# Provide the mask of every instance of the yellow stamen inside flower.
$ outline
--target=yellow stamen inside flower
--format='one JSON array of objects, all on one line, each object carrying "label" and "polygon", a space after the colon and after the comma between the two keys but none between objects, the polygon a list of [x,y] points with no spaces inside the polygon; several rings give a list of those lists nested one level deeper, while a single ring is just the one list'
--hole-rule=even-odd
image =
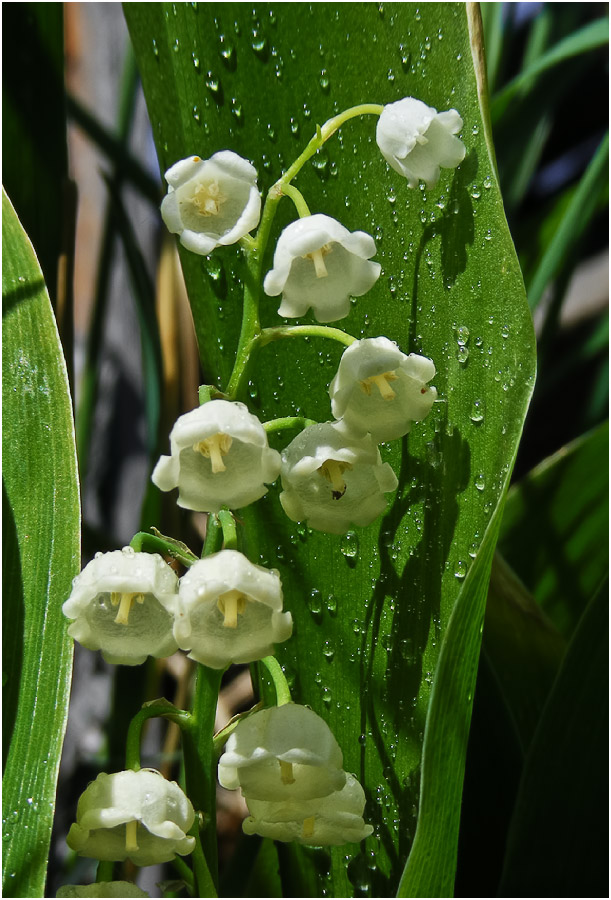
[{"label": "yellow stamen inside flower", "polygon": [[222,205],[227,198],[222,192],[217,181],[212,181],[207,183],[200,183],[192,196],[191,201],[201,215],[206,217],[218,215]]},{"label": "yellow stamen inside flower", "polygon": [[141,593],[117,592],[111,592],[111,602],[113,606],[119,606],[119,610],[114,621],[116,624],[129,625],[129,615],[133,603],[137,602],[141,604],[144,603],[144,595]]},{"label": "yellow stamen inside flower", "polygon": [[247,600],[246,596],[239,591],[234,589],[219,596],[217,603],[218,610],[224,615],[223,627],[233,628],[237,628],[237,621],[238,615],[243,614],[246,606]]},{"label": "yellow stamen inside flower", "polygon": [[126,851],[131,852],[139,850],[139,847],[137,841],[137,830],[138,822],[135,820],[126,823],[126,832],[125,847]]},{"label": "yellow stamen inside flower", "polygon": [[399,377],[392,372],[386,372],[381,374],[368,377],[360,382],[360,387],[367,395],[371,395],[372,385],[377,387],[383,399],[387,401],[394,399],[396,395],[395,391],[391,388],[389,382],[396,380]]},{"label": "yellow stamen inside flower", "polygon": [[292,763],[284,762],[286,761],[279,760],[281,780],[284,785],[293,784],[295,780],[293,773],[293,767]]},{"label": "yellow stamen inside flower", "polygon": [[416,142],[419,144],[424,146],[424,145],[428,144],[429,140],[424,134],[417,134],[416,137]]},{"label": "yellow stamen inside flower", "polygon": [[329,459],[328,458],[318,470],[319,474],[331,483],[333,499],[340,499],[344,494],[346,490],[346,485],[342,476],[344,471],[353,469],[350,463]]},{"label": "yellow stamen inside flower", "polygon": [[324,261],[324,256],[331,252],[332,249],[331,244],[324,244],[321,248],[314,251],[312,253],[306,254],[304,258],[309,259],[314,263],[315,270],[317,279],[318,278],[328,277],[328,273]]},{"label": "yellow stamen inside flower", "polygon": [[227,454],[232,444],[232,437],[223,433],[218,433],[193,445],[193,450],[200,453],[205,457],[211,459],[212,473],[215,474],[226,471],[226,467],[223,461],[222,457]]},{"label": "yellow stamen inside flower", "polygon": [[306,838],[310,837],[314,834],[315,820],[315,816],[311,816],[303,820],[302,834],[302,838]]}]

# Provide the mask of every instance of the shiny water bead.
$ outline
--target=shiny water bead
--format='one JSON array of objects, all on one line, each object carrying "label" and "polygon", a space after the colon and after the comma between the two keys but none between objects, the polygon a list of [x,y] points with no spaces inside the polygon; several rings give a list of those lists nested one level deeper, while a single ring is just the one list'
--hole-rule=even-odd
[{"label": "shiny water bead", "polygon": [[350,296],[360,297],[376,283],[382,267],[369,259],[377,252],[372,236],[360,231],[351,233],[336,220],[326,215],[318,214],[298,219],[287,226],[280,236],[275,251],[272,270],[267,273],[264,282],[264,292],[270,296],[283,295],[278,314],[285,317],[302,317],[311,308],[318,322],[330,322],[346,317],[350,310]]},{"label": "shiny water bead", "polygon": [[213,400],[178,418],[170,434],[171,456],[161,456],[152,474],[152,480],[163,492],[179,487],[178,506],[198,511],[217,512],[224,506],[234,509],[245,506],[261,498],[267,491],[266,485],[274,481],[279,473],[281,461],[279,453],[269,447],[266,432],[258,419],[241,403],[222,400]]},{"label": "shiny water bead", "polygon": [[144,891],[131,882],[123,881],[113,881],[111,882],[102,882],[86,885],[64,885],[57,890],[56,898],[145,898],[151,895]]},{"label": "shiny water bead", "polygon": [[342,769],[343,758],[341,750],[330,729],[323,719],[306,707],[290,703],[281,706],[262,710],[242,720],[229,738],[222,756],[219,761],[218,776],[220,784],[228,789],[240,788],[247,799],[272,801],[303,800],[324,796],[343,787],[346,776]]},{"label": "shiny water bead", "polygon": [[387,337],[378,337],[353,342],[343,353],[337,373],[329,388],[333,413],[337,420],[341,418],[346,429],[358,436],[369,432],[376,442],[393,440],[409,432],[412,422],[420,421],[426,417],[437,397],[437,390],[427,384],[435,375],[435,366],[430,359],[414,354],[406,355]]},{"label": "shiny water bead", "polygon": [[239,552],[234,550],[224,550],[196,562],[181,579],[174,634],[180,648],[188,651],[191,658],[212,668],[223,668],[232,663],[247,663],[274,653],[274,644],[288,639],[292,632],[292,619],[289,612],[282,612],[283,602],[282,588],[278,572],[255,565]]},{"label": "shiny water bead", "polygon": [[143,663],[148,656],[167,657],[178,649],[172,632],[178,591],[178,577],[160,555],[136,552],[130,546],[120,550],[97,554],[74,580],[71,594],[62,607],[64,615],[72,621],[67,633],[85,647],[92,650],[100,650],[107,661],[114,664],[135,665]]},{"label": "shiny water bead", "polygon": [[465,158],[465,146],[456,135],[462,129],[463,120],[455,109],[440,112],[411,96],[385,106],[377,124],[376,139],[379,147],[388,164],[408,180],[409,187],[415,188],[421,180],[430,188],[436,185],[440,176],[440,168],[456,168]]},{"label": "shiny water bead", "polygon": [[231,151],[219,151],[206,161],[194,156],[178,161],[164,174],[168,185],[168,193],[161,204],[161,215],[170,232],[178,234],[181,243],[189,250],[198,254],[207,255],[218,246],[234,244],[255,228],[259,221],[261,200],[256,183],[257,172],[249,162]]},{"label": "shiny water bead", "polygon": [[311,846],[341,845],[348,842],[359,842],[374,832],[372,826],[364,822],[365,795],[361,784],[351,775],[346,773],[346,779],[343,788],[322,797],[308,800],[276,802],[246,798],[250,816],[242,823],[245,834],[256,834],[283,842],[294,841]]},{"label": "shiny water bead", "polygon": [[279,498],[286,514],[294,521],[304,521],[313,529],[336,534],[345,534],[352,525],[367,526],[387,507],[386,493],[396,489],[398,481],[390,465],[382,462],[378,448],[370,435],[356,437],[348,433],[337,423],[324,423],[307,427],[287,446],[282,455],[281,479],[283,490]]},{"label": "shiny water bead", "polygon": [[85,790],[78,802],[76,822],[71,827],[67,837],[68,846],[80,855],[102,860],[119,861],[130,859],[135,865],[144,866],[171,861],[176,854],[185,855],[193,850],[195,839],[187,834],[193,824],[195,816],[191,803],[178,785],[165,779],[159,772],[149,769],[129,770],[113,774],[101,774]]}]

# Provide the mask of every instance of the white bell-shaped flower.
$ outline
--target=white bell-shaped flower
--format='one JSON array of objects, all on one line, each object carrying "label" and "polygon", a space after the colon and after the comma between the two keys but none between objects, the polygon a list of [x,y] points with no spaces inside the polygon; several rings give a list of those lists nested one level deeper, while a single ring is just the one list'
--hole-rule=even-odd
[{"label": "white bell-shaped flower", "polygon": [[436,186],[440,176],[440,168],[456,168],[465,158],[465,146],[456,135],[463,128],[463,120],[455,109],[440,112],[411,96],[384,107],[377,124],[376,139],[383,156],[389,165],[407,179],[411,188],[417,187],[419,180],[424,181],[429,188]]},{"label": "white bell-shaped flower", "polygon": [[394,440],[409,432],[412,422],[422,421],[428,414],[437,397],[436,389],[427,385],[437,372],[432,360],[415,354],[405,355],[395,343],[383,336],[354,342],[343,353],[337,373],[329,388],[333,415],[342,420],[345,428],[356,436],[370,432],[375,442]]},{"label": "white bell-shaped flower", "polygon": [[165,779],[159,772],[149,769],[129,770],[113,774],[101,774],[86,789],[78,800],[77,821],[70,828],[67,839],[68,846],[82,856],[92,857],[100,860],[119,861],[129,859],[138,867],[171,861],[176,854],[185,855],[193,850],[195,838],[186,834],[193,824],[195,816],[192,804],[178,785]]},{"label": "white bell-shaped flower", "polygon": [[358,297],[370,290],[380,275],[381,265],[369,259],[377,252],[372,236],[360,231],[351,233],[335,219],[321,213],[297,219],[284,229],[277,243],[272,268],[264,279],[264,292],[270,296],[282,295],[282,301],[278,311],[279,315],[292,318],[304,316],[311,306],[317,321],[325,323],[344,318],[350,311],[350,296]]},{"label": "white bell-shaped flower", "polygon": [[242,720],[229,738],[218,766],[218,776],[221,786],[231,790],[241,787],[243,795],[248,799],[273,801],[306,800],[324,796],[343,787],[346,776],[342,769],[343,759],[341,749],[324,720],[307,707],[291,703],[258,711]]},{"label": "white bell-shaped flower", "polygon": [[250,816],[242,823],[245,834],[256,834],[283,842],[294,841],[311,846],[339,845],[363,840],[373,832],[372,826],[365,823],[363,817],[365,798],[363,789],[357,779],[347,773],[343,788],[316,799],[296,801],[276,802],[246,798]]},{"label": "white bell-shaped flower", "polygon": [[64,885],[58,889],[56,896],[58,898],[147,898],[151,895],[131,882],[123,881],[113,881],[111,882],[101,882],[85,885]]},{"label": "white bell-shaped flower", "polygon": [[274,644],[288,639],[292,632],[292,618],[290,612],[282,612],[283,597],[279,573],[253,564],[240,551],[224,550],[196,562],[180,580],[178,608],[174,628],[174,634],[180,648],[188,651],[191,658],[212,668],[224,668],[232,663],[246,663],[274,654]]},{"label": "white bell-shaped flower", "polygon": [[344,534],[352,525],[367,526],[387,507],[385,494],[396,489],[398,481],[390,465],[382,462],[378,448],[371,436],[355,437],[345,432],[338,423],[323,423],[307,427],[283,450],[281,477],[283,490],[279,498],[286,514],[294,521],[307,523],[313,529],[336,534]]},{"label": "white bell-shaped flower", "polygon": [[279,452],[269,447],[266,432],[258,419],[241,403],[222,400],[213,400],[178,418],[170,434],[171,456],[161,456],[152,474],[152,481],[163,491],[179,488],[178,506],[198,511],[217,512],[224,506],[234,509],[245,506],[261,498],[267,491],[266,484],[273,482],[278,476],[281,463]]},{"label": "white bell-shaped flower", "polygon": [[188,250],[205,256],[220,245],[234,244],[255,228],[259,221],[261,200],[256,184],[257,172],[249,162],[233,152],[228,150],[218,152],[206,160],[193,156],[177,162],[164,174],[169,187],[161,206],[162,217],[169,231],[180,236],[180,241]]},{"label": "white bell-shaped flower", "polygon": [[168,657],[178,649],[173,634],[173,627],[178,591],[178,577],[160,555],[134,551],[130,546],[120,550],[97,554],[74,580],[71,594],[61,609],[67,618],[74,620],[68,629],[68,634],[85,647],[92,650],[101,650],[105,660],[113,664],[140,665],[149,656]]}]

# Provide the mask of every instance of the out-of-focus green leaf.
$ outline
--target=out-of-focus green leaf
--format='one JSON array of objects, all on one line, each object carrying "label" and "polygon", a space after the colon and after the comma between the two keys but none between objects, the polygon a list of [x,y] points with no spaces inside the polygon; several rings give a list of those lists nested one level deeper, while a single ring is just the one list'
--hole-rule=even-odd
[{"label": "out-of-focus green leaf", "polygon": [[597,208],[601,192],[608,189],[609,137],[607,133],[591,161],[570,201],[565,213],[544,253],[532,278],[527,286],[530,309],[535,309],[540,301],[546,286],[554,279],[572,249],[581,238],[588,227]]},{"label": "out-of-focus green leaf", "polygon": [[465,771],[465,781],[462,799],[457,872],[454,897],[495,897],[503,866],[507,834],[522,771],[523,758],[515,728],[494,674],[486,657],[484,631],[484,641],[477,678]]},{"label": "out-of-focus green leaf", "polygon": [[63,5],[59,3],[38,3],[8,3],[3,12],[4,43],[3,70],[3,184],[36,251],[51,298],[55,302],[59,256],[62,250],[64,199],[63,194],[67,172],[66,122],[63,77]]},{"label": "out-of-focus green leaf", "polygon": [[[76,415],[77,449],[81,482],[84,483],[87,473],[97,397],[104,332],[116,237],[115,219],[107,208],[99,254],[94,301],[87,339],[87,347],[80,377],[80,395]],[[124,149],[128,143],[139,86],[139,78],[131,47],[127,48],[123,67],[115,141]],[[121,168],[116,164],[113,171],[112,180],[117,190],[122,182]]]},{"label": "out-of-focus green leaf", "polygon": [[161,404],[162,362],[159,329],[155,306],[155,290],[119,191],[116,184],[107,179],[112,212],[125,252],[132,283],[141,337],[144,383],[146,387],[145,396],[145,407],[147,426],[147,447],[151,459],[157,450],[159,441],[158,432]]},{"label": "out-of-focus green leaf", "polygon": [[499,891],[500,897],[602,897],[608,889],[608,659],[608,582],[607,578],[589,604],[575,632],[528,755],[509,835],[503,875]]},{"label": "out-of-focus green leaf", "polygon": [[[286,604],[296,623],[292,640],[276,649],[298,702],[309,704],[328,721],[344,752],[344,766],[363,782],[367,799],[366,815],[377,834],[360,845],[321,851],[307,864],[318,880],[315,894],[392,896],[396,891],[417,829],[414,859],[402,886],[406,893],[430,887],[433,897],[452,893],[464,761],[489,570],[504,496],[535,374],[532,326],[496,180],[483,83],[483,62],[477,30],[470,32],[466,8],[455,4],[337,5],[276,4],[248,6],[229,3],[221,7],[204,4],[126,4],[124,8],[142,77],[162,171],[180,158],[229,148],[255,162],[263,196],[323,122],[337,111],[365,102],[388,103],[413,93],[440,110],[456,107],[463,118],[467,157],[457,172],[444,172],[435,190],[409,190],[404,180],[387,168],[375,144],[375,119],[350,121],[301,172],[295,182],[314,211],[337,217],[351,230],[362,229],[374,235],[384,274],[368,295],[357,300],[342,327],[358,337],[389,336],[407,352],[419,352],[435,360],[440,401],[426,421],[381,451],[399,476],[400,486],[381,521],[341,538],[314,532],[286,520],[274,489],[258,504],[239,513],[246,527],[245,550],[251,559],[281,569]],[[292,340],[268,344],[253,361],[250,386],[240,395],[263,420],[299,413],[323,422],[331,417],[327,390],[342,351],[334,342]],[[205,259],[180,251],[206,376],[211,383],[225,385],[232,366],[238,336],[245,268],[240,252],[228,246]],[[279,231],[296,215],[286,200],[279,210],[265,261],[268,268]],[[279,324],[276,299],[261,298],[262,325]]]},{"label": "out-of-focus green leaf", "polygon": [[105,153],[113,164],[119,177],[131,183],[147,199],[156,206],[160,199],[160,188],[137,158],[130,154],[122,137],[111,132],[89,111],[75,97],[67,96],[67,109],[71,118],[100,149]]},{"label": "out-of-focus green leaf", "polygon": [[495,675],[515,728],[523,753],[527,750],[560,665],[566,648],[564,639],[539,608],[532,597],[500,555],[496,554],[492,569],[485,620],[483,650]]},{"label": "out-of-focus green leaf", "polygon": [[480,6],[483,25],[487,75],[489,92],[494,93],[502,60],[503,42],[503,16],[504,8],[502,3],[494,2],[482,2]]},{"label": "out-of-focus green leaf", "polygon": [[491,105],[491,114],[493,121],[499,119],[517,94],[521,91],[524,85],[532,82],[535,77],[545,71],[571,58],[603,46],[609,42],[609,22],[607,18],[601,18],[589,23],[574,33],[566,37],[560,41],[546,53],[538,58],[533,64],[525,68],[508,84],[494,96]]},{"label": "out-of-focus green leaf", "polygon": [[42,273],[32,247],[6,195],[3,195],[3,451],[3,506],[6,541],[5,580],[3,584],[4,700],[3,720],[6,757],[3,784],[3,896],[43,897],[60,754],[66,723],[72,663],[72,645],[61,610],[79,566],[79,502],[72,414],[65,365]]},{"label": "out-of-focus green leaf", "polygon": [[594,591],[608,569],[608,422],[595,431],[573,443],[542,463],[509,492],[505,508],[499,545],[503,555],[562,634],[569,638]]}]

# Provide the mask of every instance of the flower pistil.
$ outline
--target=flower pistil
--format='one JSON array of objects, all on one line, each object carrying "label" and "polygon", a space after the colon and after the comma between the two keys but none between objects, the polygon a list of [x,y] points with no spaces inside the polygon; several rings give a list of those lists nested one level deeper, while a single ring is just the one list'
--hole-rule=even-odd
[{"label": "flower pistil", "polygon": [[394,373],[389,371],[376,375],[371,376],[360,381],[360,388],[370,397],[372,390],[372,386],[377,387],[383,399],[388,401],[392,400],[396,397],[396,393],[390,386],[390,382],[397,380],[398,376]]},{"label": "flower pistil", "polygon": [[129,615],[133,603],[137,602],[143,605],[144,601],[144,597],[143,593],[116,592],[111,592],[111,602],[113,606],[119,606],[118,613],[114,620],[115,624],[129,625]]},{"label": "flower pistil", "polygon": [[226,471],[226,467],[223,461],[222,457],[227,454],[232,444],[232,436],[219,432],[193,445],[193,450],[200,453],[206,458],[211,458],[211,463],[212,473],[215,474]]},{"label": "flower pistil", "polygon": [[199,214],[205,217],[218,215],[221,209],[222,204],[226,201],[227,197],[221,190],[217,180],[212,180],[208,182],[203,182],[199,184],[192,197],[182,202],[190,202],[196,207]]},{"label": "flower pistil", "polygon": [[346,492],[346,485],[343,476],[344,471],[353,469],[350,463],[339,461],[332,459],[328,459],[317,469],[320,475],[331,483],[333,499],[339,500]]},{"label": "flower pistil", "polygon": [[133,820],[126,823],[126,835],[125,848],[127,853],[137,851],[140,849],[137,841],[137,830],[138,824],[137,820]]},{"label": "flower pistil", "polygon": [[224,616],[223,627],[230,628],[237,628],[238,620],[238,615],[243,614],[248,601],[245,595],[238,590],[233,589],[220,595],[217,602],[217,606],[222,615]]}]

